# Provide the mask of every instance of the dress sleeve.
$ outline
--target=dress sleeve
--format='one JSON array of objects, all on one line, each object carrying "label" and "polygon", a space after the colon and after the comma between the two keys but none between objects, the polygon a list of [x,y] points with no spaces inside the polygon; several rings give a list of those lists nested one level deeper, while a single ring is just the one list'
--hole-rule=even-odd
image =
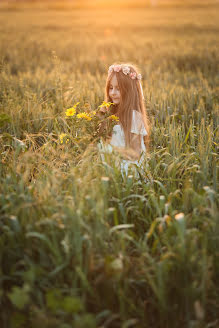
[{"label": "dress sleeve", "polygon": [[133,114],[132,121],[131,131],[130,131],[131,133],[140,134],[144,136],[146,136],[148,134],[144,126],[144,124],[142,120],[141,113],[135,110],[133,110]]}]

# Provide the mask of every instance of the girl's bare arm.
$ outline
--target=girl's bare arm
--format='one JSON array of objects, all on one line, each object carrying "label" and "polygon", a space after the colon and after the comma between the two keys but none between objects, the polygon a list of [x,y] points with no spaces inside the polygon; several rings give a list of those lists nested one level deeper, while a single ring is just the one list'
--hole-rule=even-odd
[{"label": "girl's bare arm", "polygon": [[139,159],[141,152],[141,142],[140,135],[139,135],[132,133],[131,143],[129,148],[117,147],[114,146],[115,149],[121,154],[122,158],[127,159],[125,160],[130,160],[134,161]]},{"label": "girl's bare arm", "polygon": [[133,133],[131,133],[131,140],[130,144],[131,150],[132,150],[134,151],[133,156],[137,159],[135,160],[139,159],[141,152],[141,136],[137,134]]}]

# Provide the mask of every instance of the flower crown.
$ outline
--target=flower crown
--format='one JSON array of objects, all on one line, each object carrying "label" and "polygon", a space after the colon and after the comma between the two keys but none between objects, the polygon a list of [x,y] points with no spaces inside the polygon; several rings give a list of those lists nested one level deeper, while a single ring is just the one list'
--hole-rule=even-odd
[{"label": "flower crown", "polygon": [[118,72],[122,71],[125,75],[128,75],[133,79],[141,80],[142,79],[142,75],[140,74],[136,74],[136,72],[131,72],[130,68],[129,66],[117,65],[111,65],[108,70],[108,72],[109,74],[113,72],[114,70],[114,72]]}]

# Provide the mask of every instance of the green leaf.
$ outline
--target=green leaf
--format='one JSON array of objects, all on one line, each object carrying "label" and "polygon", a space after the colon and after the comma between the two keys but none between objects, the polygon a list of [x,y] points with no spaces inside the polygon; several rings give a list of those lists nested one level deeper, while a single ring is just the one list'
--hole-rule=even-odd
[{"label": "green leaf", "polygon": [[13,304],[15,306],[19,309],[22,310],[29,301],[29,294],[30,286],[26,284],[24,284],[24,286],[20,288],[21,287],[13,287],[11,292],[7,294],[10,300]]},{"label": "green leaf", "polygon": [[75,318],[75,327],[80,328],[96,328],[97,326],[97,324],[95,316],[92,314],[88,313],[86,314],[85,314],[79,317]]},{"label": "green leaf", "polygon": [[64,311],[69,313],[76,312],[76,313],[82,311],[83,309],[83,305],[80,299],[76,297],[68,296],[66,296],[63,300],[62,304],[62,308]]},{"label": "green leaf", "polygon": [[49,290],[46,294],[46,303],[48,308],[54,312],[61,309],[66,312],[69,313],[73,313],[71,312],[77,313],[84,310],[83,305],[80,299],[76,297],[72,296],[63,296],[61,290],[54,288],[56,289]]},{"label": "green leaf", "polygon": [[4,126],[4,124],[11,122],[11,118],[8,114],[4,113],[1,113],[0,116],[0,127]]},{"label": "green leaf", "polygon": [[49,290],[46,294],[46,302],[47,306],[50,310],[55,311],[59,309],[60,309],[63,298],[62,299],[61,291],[58,289],[51,289],[53,290]]},{"label": "green leaf", "polygon": [[56,253],[54,248],[51,242],[50,241],[44,234],[36,232],[29,232],[27,233],[26,234],[26,238],[32,238],[34,237],[40,239],[42,241],[44,241],[47,246],[56,257]]},{"label": "green leaf", "polygon": [[188,138],[191,130],[191,125],[190,127],[185,138],[184,143],[186,144]]}]

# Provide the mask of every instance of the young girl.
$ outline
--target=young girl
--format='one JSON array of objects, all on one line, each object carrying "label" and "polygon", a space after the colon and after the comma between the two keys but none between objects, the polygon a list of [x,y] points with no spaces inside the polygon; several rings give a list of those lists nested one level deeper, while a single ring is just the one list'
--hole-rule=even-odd
[{"label": "young girl", "polygon": [[[104,107],[100,108],[100,113],[108,111],[112,114],[116,115],[119,119],[118,124],[114,125],[111,137],[108,143],[104,144],[102,138],[98,145],[101,155],[102,160],[105,160],[104,153],[116,150],[123,154],[123,159],[120,163],[122,175],[127,174],[130,166],[136,165],[140,168],[144,159],[144,155],[149,148],[150,124],[144,103],[144,99],[141,81],[141,75],[138,71],[136,65],[123,63],[124,64],[119,64],[115,63],[109,67],[105,90],[105,101],[114,103],[108,109]],[[101,132],[105,127],[103,124],[100,129]]]}]

